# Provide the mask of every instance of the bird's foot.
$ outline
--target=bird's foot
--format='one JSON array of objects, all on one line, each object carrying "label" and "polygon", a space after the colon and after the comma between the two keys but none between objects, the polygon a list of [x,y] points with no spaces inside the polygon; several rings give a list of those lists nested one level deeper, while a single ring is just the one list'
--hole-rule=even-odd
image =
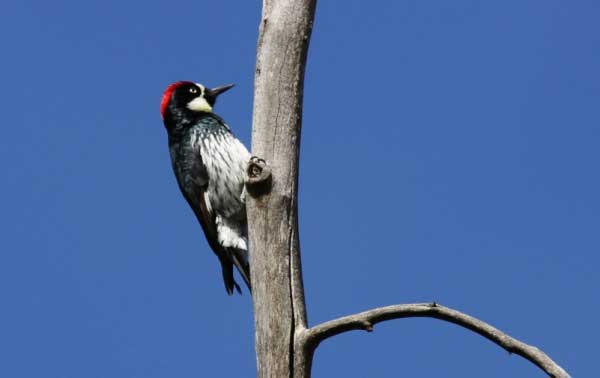
[{"label": "bird's foot", "polygon": [[269,193],[271,186],[271,171],[265,160],[256,156],[252,156],[247,167],[247,176],[246,187],[248,192],[254,197]]},{"label": "bird's foot", "polygon": [[267,165],[265,160],[256,156],[252,156],[250,159],[248,172],[249,176],[259,176],[263,168]]}]

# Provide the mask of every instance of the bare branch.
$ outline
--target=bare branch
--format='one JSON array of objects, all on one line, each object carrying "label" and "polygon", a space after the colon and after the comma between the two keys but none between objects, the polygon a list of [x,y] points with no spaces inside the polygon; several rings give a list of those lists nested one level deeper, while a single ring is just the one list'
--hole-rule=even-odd
[{"label": "bare branch", "polygon": [[567,378],[568,374],[540,350],[516,340],[484,322],[454,310],[434,304],[407,304],[379,308],[327,322],[308,329],[303,287],[298,227],[298,211],[297,204],[299,159],[302,118],[303,84],[307,53],[314,19],[316,0],[263,0],[263,10],[259,30],[255,79],[252,145],[252,152],[261,158],[252,158],[248,165],[247,196],[248,231],[253,299],[255,319],[258,374],[259,378],[310,378],[312,359],[315,350],[323,340],[350,330],[372,331],[374,324],[387,320],[411,317],[431,317],[447,321],[469,329],[500,345],[508,351],[523,356],[555,378]]},{"label": "bare branch", "polygon": [[371,332],[375,324],[388,320],[413,317],[428,317],[443,320],[460,326],[475,332],[500,346],[509,352],[519,355],[532,362],[552,377],[559,378],[569,378],[568,373],[559,366],[542,351],[535,347],[524,343],[508,335],[485,322],[463,313],[434,303],[419,303],[417,304],[401,304],[377,308],[352,315],[346,316],[312,327],[306,331],[306,342],[310,349],[314,350],[323,340],[351,330],[363,330]]}]

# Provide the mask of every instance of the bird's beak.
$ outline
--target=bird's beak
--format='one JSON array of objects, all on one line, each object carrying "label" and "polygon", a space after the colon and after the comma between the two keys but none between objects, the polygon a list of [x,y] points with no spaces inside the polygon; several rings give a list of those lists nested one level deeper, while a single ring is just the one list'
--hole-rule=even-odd
[{"label": "bird's beak", "polygon": [[228,84],[226,85],[225,85],[206,90],[204,95],[210,98],[215,98],[221,94],[234,87],[234,84]]}]

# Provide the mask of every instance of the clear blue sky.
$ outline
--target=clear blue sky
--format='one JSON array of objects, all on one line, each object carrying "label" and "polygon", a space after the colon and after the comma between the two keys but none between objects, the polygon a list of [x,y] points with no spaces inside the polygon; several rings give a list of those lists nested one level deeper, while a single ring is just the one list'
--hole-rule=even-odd
[{"label": "clear blue sky", "polygon": [[[320,1],[307,67],[300,186],[301,239],[310,324],[380,305],[434,300],[477,316],[545,351],[577,377],[597,375],[600,243],[600,3],[596,1]],[[184,79],[217,85],[233,82],[238,86],[223,96],[216,109],[245,143],[249,144],[255,50],[260,1],[147,1],[142,3],[6,0],[0,18],[3,135],[0,139],[1,188],[0,323],[0,376],[10,378],[68,378],[251,377],[255,375],[254,335],[250,296],[225,296],[217,261],[178,190],[171,169],[158,107],[163,89],[172,81]],[[405,377],[542,377],[535,366],[456,326],[429,319],[407,319],[379,325],[372,334],[348,333],[322,345],[315,357],[314,377],[396,377],[399,368]]]}]

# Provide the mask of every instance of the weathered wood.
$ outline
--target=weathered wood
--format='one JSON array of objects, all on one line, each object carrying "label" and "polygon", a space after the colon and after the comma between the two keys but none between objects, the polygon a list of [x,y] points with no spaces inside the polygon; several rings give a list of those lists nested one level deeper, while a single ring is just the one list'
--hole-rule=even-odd
[{"label": "weathered wood", "polygon": [[257,52],[252,142],[252,153],[267,161],[268,167],[258,158],[249,162],[247,187],[248,191],[247,204],[249,231],[251,274],[253,289],[258,377],[263,378],[310,378],[313,354],[321,341],[344,332],[357,329],[371,331],[376,323],[388,320],[410,317],[432,317],[460,325],[485,337],[511,352],[523,356],[555,378],[565,378],[569,375],[542,351],[524,343],[473,317],[436,304],[408,304],[383,307],[344,317],[308,328],[304,297],[298,231],[297,192],[304,73],[315,8],[316,0],[264,0]]},{"label": "weathered wood", "polygon": [[376,308],[352,315],[342,317],[313,327],[307,330],[305,335],[306,343],[314,349],[321,342],[326,339],[351,330],[364,330],[371,333],[375,324],[389,320],[414,317],[428,317],[446,321],[468,329],[484,337],[500,346],[509,352],[519,355],[536,365],[550,376],[556,378],[569,378],[569,374],[541,350],[516,339],[483,321],[461,312],[435,303],[418,303],[416,304],[402,304]]},{"label": "weathered wood", "polygon": [[306,327],[306,315],[301,275],[297,218],[297,186],[304,72],[315,7],[315,0],[264,0],[259,34],[255,80],[252,146],[253,154],[266,160],[271,170],[270,192],[256,196],[250,195],[247,201],[251,258],[251,270],[256,333],[256,346],[259,377],[281,378],[299,376],[299,371],[294,372],[294,339],[299,330]]}]

